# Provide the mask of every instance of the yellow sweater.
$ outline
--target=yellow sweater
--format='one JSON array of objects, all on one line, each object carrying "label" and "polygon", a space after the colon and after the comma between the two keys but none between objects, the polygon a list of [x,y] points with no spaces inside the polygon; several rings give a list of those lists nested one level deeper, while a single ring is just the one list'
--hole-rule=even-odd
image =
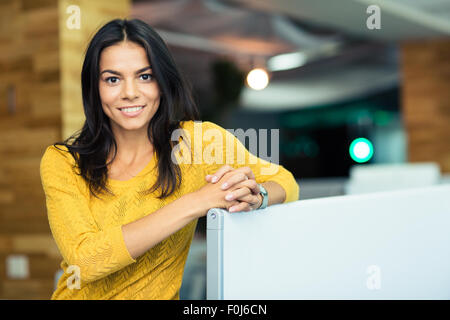
[{"label": "yellow sweater", "polygon": [[[191,139],[191,152],[200,151],[206,155],[211,151],[210,147],[217,148],[212,154],[224,156],[222,162],[213,163],[206,157],[201,161],[194,161],[193,165],[181,163],[182,184],[176,193],[163,200],[156,199],[159,190],[147,196],[138,195],[138,191],[150,189],[156,179],[157,167],[157,154],[138,175],[126,181],[108,179],[108,186],[117,196],[101,195],[102,201],[89,194],[88,186],[82,178],[73,171],[74,160],[70,153],[58,150],[53,146],[48,146],[40,162],[41,179],[46,198],[47,212],[52,234],[63,258],[61,266],[64,272],[51,299],[178,299],[185,264],[198,219],[193,221],[152,248],[136,259],[131,258],[124,242],[121,226],[127,224],[153,212],[175,200],[183,194],[194,192],[207,183],[204,176],[215,172],[226,162],[235,168],[247,165],[252,169],[258,183],[274,181],[280,184],[286,192],[285,202],[298,200],[299,188],[292,174],[280,165],[276,173],[270,175],[260,169],[269,167],[269,163],[250,154],[238,139],[225,129],[211,122],[183,121],[182,127]],[[216,129],[220,131],[223,138],[212,139],[204,134],[207,129]],[[245,163],[238,164],[239,150],[245,154]],[[202,136],[198,130],[194,132],[194,128],[202,130],[204,139],[201,145],[197,143]],[[76,281],[77,266],[80,274],[79,288]],[[227,140],[237,151],[233,153]],[[61,149],[68,150],[62,146],[57,146]],[[256,159],[258,163],[250,163]]]}]

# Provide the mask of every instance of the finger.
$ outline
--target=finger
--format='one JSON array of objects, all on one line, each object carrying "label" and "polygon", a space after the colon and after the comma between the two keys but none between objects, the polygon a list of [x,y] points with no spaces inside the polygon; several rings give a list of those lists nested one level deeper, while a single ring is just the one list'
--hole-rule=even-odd
[{"label": "finger", "polygon": [[223,191],[231,187],[240,182],[245,181],[249,178],[243,172],[239,172],[235,170],[229,178],[227,177],[221,187]]},{"label": "finger", "polygon": [[231,188],[227,188],[232,191],[233,191],[239,188],[245,187],[249,188],[252,194],[255,195],[259,194],[260,192],[259,186],[258,184],[255,180],[251,179],[247,180],[245,180],[236,184]]},{"label": "finger", "polygon": [[237,205],[230,207],[228,211],[231,212],[251,211],[251,209],[248,204],[249,203],[243,202],[242,202]]},{"label": "finger", "polygon": [[251,193],[250,189],[246,187],[241,187],[243,188],[236,189],[226,195],[225,198],[228,201],[239,199],[248,195],[251,195]]},{"label": "finger", "polygon": [[211,174],[209,174],[205,176],[205,180],[210,183],[214,183],[212,181],[212,178],[215,176]]},{"label": "finger", "polygon": [[251,210],[255,210],[259,208],[261,206],[262,200],[261,200],[259,195],[252,195],[251,194],[235,199],[238,200],[240,203],[245,202],[249,205],[249,206]]},{"label": "finger", "polygon": [[[241,173],[245,175],[245,180],[255,180],[255,177],[250,167],[241,167],[233,170],[233,174],[236,174]],[[228,181],[228,179],[226,179],[223,185],[222,189],[225,190],[233,185],[233,183],[236,183],[236,181]],[[260,193],[259,186],[254,185],[256,186],[252,186],[252,193],[255,194]],[[238,180],[240,180],[239,177]]]},{"label": "finger", "polygon": [[234,170],[232,167],[228,165],[224,165],[216,171],[217,172],[213,174],[210,179],[211,179],[210,182],[215,183],[221,179],[224,174],[230,171]]},{"label": "finger", "polygon": [[236,170],[241,171],[247,175],[248,179],[254,179],[255,181],[255,176],[253,172],[250,167],[246,166],[247,167],[241,167],[236,169]]},{"label": "finger", "polygon": [[233,170],[234,173],[238,173],[240,172],[246,175],[246,179],[251,179],[255,180],[255,176],[250,167],[242,167],[234,169]]},{"label": "finger", "polygon": [[241,202],[245,202],[249,204],[249,206],[253,208],[259,204],[259,201],[258,196],[254,196],[254,195],[249,194],[244,196],[235,199]]},{"label": "finger", "polygon": [[245,174],[248,178],[249,179],[255,179],[255,176],[253,172],[250,167],[246,166],[247,167],[240,167],[233,170],[236,172],[241,172]]},{"label": "finger", "polygon": [[240,202],[238,201],[233,201],[229,202],[226,204],[224,206],[225,209],[228,210],[232,207],[240,204]]}]

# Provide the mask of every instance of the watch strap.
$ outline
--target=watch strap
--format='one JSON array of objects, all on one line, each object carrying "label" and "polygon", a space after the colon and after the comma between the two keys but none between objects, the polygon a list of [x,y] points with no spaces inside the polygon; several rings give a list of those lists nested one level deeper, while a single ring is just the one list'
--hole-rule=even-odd
[{"label": "watch strap", "polygon": [[257,185],[259,185],[260,193],[262,196],[262,203],[260,207],[257,209],[263,209],[267,207],[268,205],[268,193],[266,189],[260,184]]}]

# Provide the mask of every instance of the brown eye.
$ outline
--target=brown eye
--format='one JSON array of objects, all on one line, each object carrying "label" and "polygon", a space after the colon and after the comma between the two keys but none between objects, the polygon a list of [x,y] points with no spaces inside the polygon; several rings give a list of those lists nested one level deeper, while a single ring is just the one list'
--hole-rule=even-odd
[{"label": "brown eye", "polygon": [[119,79],[116,77],[108,77],[107,79],[106,77],[106,82],[113,84],[116,84],[117,83]]},{"label": "brown eye", "polygon": [[148,81],[152,79],[152,75],[150,74],[143,74],[140,76],[142,80],[147,81]]}]

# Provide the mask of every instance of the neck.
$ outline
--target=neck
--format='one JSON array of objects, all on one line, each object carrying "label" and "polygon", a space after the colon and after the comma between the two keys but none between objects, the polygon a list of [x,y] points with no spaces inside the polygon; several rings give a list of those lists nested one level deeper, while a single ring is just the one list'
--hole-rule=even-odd
[{"label": "neck", "polygon": [[[118,158],[124,163],[130,164],[143,158],[148,156],[149,154],[153,154],[154,149],[147,135],[147,130],[143,131],[115,130],[113,128],[113,132],[117,145],[117,153],[116,158]],[[111,150],[110,158],[114,154],[114,150]]]}]

